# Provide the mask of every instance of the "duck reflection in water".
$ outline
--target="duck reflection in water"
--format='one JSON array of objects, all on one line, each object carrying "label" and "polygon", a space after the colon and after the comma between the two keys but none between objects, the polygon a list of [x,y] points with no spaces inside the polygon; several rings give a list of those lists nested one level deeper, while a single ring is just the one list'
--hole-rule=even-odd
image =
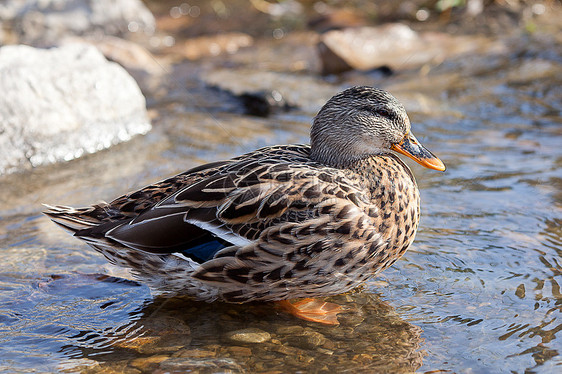
[{"label": "duck reflection in water", "polygon": [[[419,350],[422,341],[420,328],[401,319],[400,315],[376,294],[366,290],[330,297],[331,301],[343,306],[348,311],[339,315],[341,325],[337,328],[320,324],[296,320],[289,315],[277,313],[275,307],[268,303],[233,304],[196,302],[187,297],[159,298],[151,299],[146,288],[132,282],[103,275],[71,275],[55,276],[41,284],[42,304],[55,311],[72,304],[76,309],[66,307],[65,321],[68,338],[63,339],[60,333],[61,326],[53,327],[53,339],[59,342],[64,341],[60,351],[67,357],[74,359],[84,358],[98,362],[97,370],[124,370],[129,368],[152,372],[158,370],[182,372],[206,370],[213,371],[275,370],[281,367],[288,372],[306,369],[311,373],[326,368],[334,372],[349,370],[356,372],[414,372],[422,365],[423,351]],[[91,302],[91,297],[99,297],[100,302]],[[84,314],[100,318],[84,318]]]}]

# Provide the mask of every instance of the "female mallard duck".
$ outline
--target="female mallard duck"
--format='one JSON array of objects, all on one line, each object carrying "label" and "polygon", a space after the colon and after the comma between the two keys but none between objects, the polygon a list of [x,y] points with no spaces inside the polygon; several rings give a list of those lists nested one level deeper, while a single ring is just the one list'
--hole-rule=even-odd
[{"label": "female mallard duck", "polygon": [[308,299],[290,304],[287,299],[319,297],[347,292],[390,265],[403,255],[414,239],[420,215],[420,196],[412,171],[390,150],[406,155],[426,167],[443,171],[445,165],[418,142],[410,131],[410,122],[403,106],[386,91],[370,87],[352,87],[332,97],[315,117],[311,131],[311,144],[269,146],[229,160],[209,163],[118,198],[111,202],[78,209],[60,206],[47,206],[46,214],[55,222],[100,252],[111,262],[131,269],[137,278],[160,293],[190,295],[205,301],[221,300],[226,302],[279,301],[301,318],[335,324],[338,307]]}]

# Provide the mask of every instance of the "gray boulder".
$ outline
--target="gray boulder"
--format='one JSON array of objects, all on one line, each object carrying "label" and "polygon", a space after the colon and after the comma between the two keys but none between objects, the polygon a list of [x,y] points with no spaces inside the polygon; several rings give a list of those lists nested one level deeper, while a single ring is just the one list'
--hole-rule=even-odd
[{"label": "gray boulder", "polygon": [[84,44],[76,44],[50,49],[37,49],[26,46],[5,46],[0,49],[0,174],[7,173],[49,163],[71,159],[109,147],[114,144],[128,140],[134,135],[147,133],[151,129],[146,110],[145,99],[133,78],[118,64],[107,61],[95,47]]},{"label": "gray boulder", "polygon": [[60,38],[70,35],[78,36],[111,35],[124,37],[134,32],[154,33],[155,26],[155,20],[153,15],[140,0],[5,0],[0,3],[0,29],[11,30],[0,39],[0,43],[13,43],[28,44],[36,46],[55,46]]}]

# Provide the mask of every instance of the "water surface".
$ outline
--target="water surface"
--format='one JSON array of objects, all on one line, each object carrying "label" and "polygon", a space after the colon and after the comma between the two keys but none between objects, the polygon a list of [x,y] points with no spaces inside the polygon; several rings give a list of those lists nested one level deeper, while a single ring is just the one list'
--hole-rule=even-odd
[{"label": "water surface", "polygon": [[[115,197],[201,163],[232,156],[269,144],[306,142],[312,111],[291,110],[264,119],[243,115],[238,102],[225,93],[207,89],[189,74],[197,69],[190,62],[176,67],[176,81],[165,83],[167,95],[149,98],[150,107],[157,113],[153,132],[126,144],[62,165],[55,165],[1,178],[0,232],[0,370],[8,372],[106,371],[111,372],[195,371],[204,372],[318,372],[435,371],[473,373],[552,373],[562,371],[561,315],[562,197],[561,56],[551,38],[534,36],[511,45],[507,52],[457,57],[434,67],[426,75],[407,71],[388,78],[369,73],[354,73],[325,81],[336,90],[351,84],[370,84],[386,88],[403,101],[410,114],[416,136],[449,166],[445,174],[412,165],[422,193],[422,219],[415,243],[400,261],[356,292],[331,299],[349,309],[336,328],[296,320],[267,304],[238,305],[197,303],[187,299],[154,299],[145,286],[124,279],[128,275],[107,265],[102,257],[55,226],[40,214],[42,202],[81,206]],[[250,328],[265,340],[260,343],[236,340],[231,333]]]}]

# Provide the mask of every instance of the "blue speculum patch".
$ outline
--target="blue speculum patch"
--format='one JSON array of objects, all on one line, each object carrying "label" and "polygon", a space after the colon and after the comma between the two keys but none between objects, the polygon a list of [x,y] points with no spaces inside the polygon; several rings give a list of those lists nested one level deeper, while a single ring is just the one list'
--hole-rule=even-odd
[{"label": "blue speculum patch", "polygon": [[216,253],[222,249],[230,245],[230,244],[226,242],[219,239],[216,239],[196,245],[190,248],[180,251],[184,255],[199,263],[205,262],[213,258]]}]

